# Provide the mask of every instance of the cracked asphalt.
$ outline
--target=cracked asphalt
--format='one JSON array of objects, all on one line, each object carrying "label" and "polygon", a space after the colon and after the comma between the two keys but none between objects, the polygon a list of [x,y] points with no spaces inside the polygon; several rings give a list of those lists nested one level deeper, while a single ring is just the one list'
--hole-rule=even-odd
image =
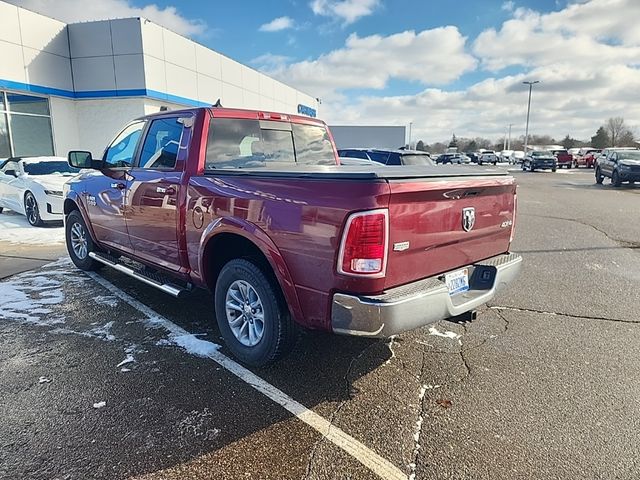
[{"label": "cracked asphalt", "polygon": [[[399,468],[408,478],[425,479],[556,479],[640,479],[640,234],[640,187],[595,186],[592,170],[550,173],[515,173],[519,183],[517,233],[513,249],[523,254],[525,262],[520,279],[479,312],[477,320],[466,324],[444,322],[382,342],[312,333],[304,335],[293,354],[278,364],[253,372]],[[45,259],[57,257],[55,249],[35,252],[21,251],[20,256],[44,260],[22,268],[7,260],[0,262],[0,293],[13,301],[0,305],[0,478],[7,479],[201,479],[379,479],[358,460],[210,359],[189,353],[172,342],[171,335],[112,292],[64,262],[41,267]],[[99,275],[201,340],[221,343],[218,330],[212,325],[211,296],[201,291],[178,301],[105,269]]]}]

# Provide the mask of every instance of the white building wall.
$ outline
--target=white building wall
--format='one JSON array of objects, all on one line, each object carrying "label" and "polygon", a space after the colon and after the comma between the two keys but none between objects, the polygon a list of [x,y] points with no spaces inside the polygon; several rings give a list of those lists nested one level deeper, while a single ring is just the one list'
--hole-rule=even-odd
[{"label": "white building wall", "polygon": [[78,125],[77,106],[77,102],[71,99],[67,99],[59,97],[51,97],[49,102],[51,117],[53,138],[54,140],[54,151],[56,155],[65,157],[69,150],[74,150],[82,149],[82,145],[80,141]]}]

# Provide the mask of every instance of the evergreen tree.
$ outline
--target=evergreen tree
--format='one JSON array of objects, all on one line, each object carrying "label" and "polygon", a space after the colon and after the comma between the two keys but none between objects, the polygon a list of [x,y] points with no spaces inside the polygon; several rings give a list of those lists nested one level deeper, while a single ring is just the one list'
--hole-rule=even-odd
[{"label": "evergreen tree", "polygon": [[591,147],[598,148],[602,149],[608,147],[610,144],[610,139],[608,135],[603,126],[600,126],[595,135],[591,137]]}]

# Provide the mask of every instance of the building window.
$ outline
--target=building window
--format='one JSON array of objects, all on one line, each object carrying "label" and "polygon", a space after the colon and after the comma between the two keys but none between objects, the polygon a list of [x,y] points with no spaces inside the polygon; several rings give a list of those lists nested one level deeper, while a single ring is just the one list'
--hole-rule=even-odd
[{"label": "building window", "polygon": [[49,102],[47,98],[8,92],[0,91],[0,158],[24,156],[50,156],[54,154]]}]

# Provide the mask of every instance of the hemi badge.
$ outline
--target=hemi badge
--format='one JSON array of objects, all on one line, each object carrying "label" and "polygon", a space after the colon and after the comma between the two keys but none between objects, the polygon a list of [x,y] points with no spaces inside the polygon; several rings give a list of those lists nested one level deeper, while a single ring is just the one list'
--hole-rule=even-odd
[{"label": "hemi badge", "polygon": [[410,242],[408,241],[404,241],[406,242],[402,242],[394,243],[393,247],[393,251],[398,251],[398,252],[407,250],[410,246]]}]

